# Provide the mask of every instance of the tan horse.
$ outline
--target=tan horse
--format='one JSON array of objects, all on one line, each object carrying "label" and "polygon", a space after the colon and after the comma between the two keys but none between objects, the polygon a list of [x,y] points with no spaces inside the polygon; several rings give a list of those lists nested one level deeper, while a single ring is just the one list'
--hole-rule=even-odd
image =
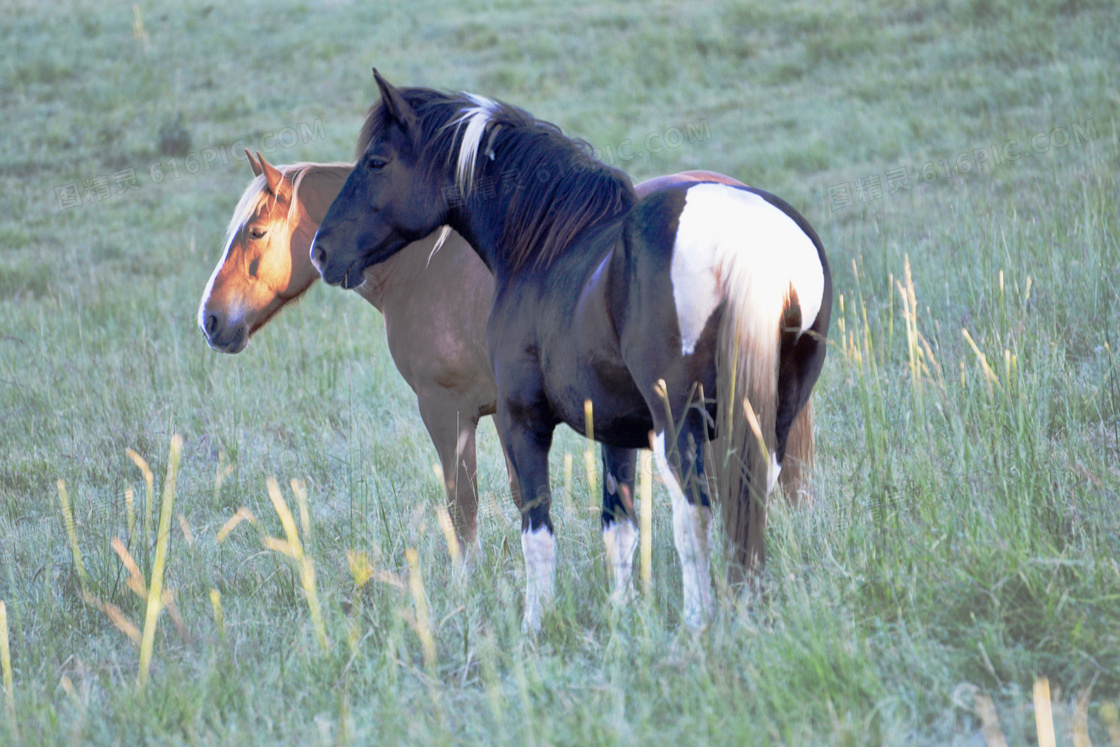
[{"label": "tan horse", "polygon": [[[420,413],[435,447],[443,470],[448,503],[462,544],[473,545],[477,534],[476,429],[480,418],[495,413],[497,390],[487,357],[485,329],[495,285],[487,268],[461,236],[451,231],[438,247],[438,231],[365,271],[365,283],[353,290],[383,313],[390,352],[401,374],[416,394]],[[246,152],[255,177],[241,197],[227,230],[226,248],[203,293],[197,320],[212,349],[235,354],[244,349],[251,337],[284,306],[301,295],[320,277],[310,260],[309,249],[323,216],[352,170],[352,163],[300,163],[276,167]],[[806,405],[792,427],[780,481],[788,495],[796,500],[808,495],[803,472],[814,459],[811,402]],[[652,179],[635,186],[640,197],[675,183],[699,181],[739,182],[714,172],[692,171]],[[613,558],[619,583],[629,576],[629,558]],[[511,492],[519,494],[511,476]]]}]

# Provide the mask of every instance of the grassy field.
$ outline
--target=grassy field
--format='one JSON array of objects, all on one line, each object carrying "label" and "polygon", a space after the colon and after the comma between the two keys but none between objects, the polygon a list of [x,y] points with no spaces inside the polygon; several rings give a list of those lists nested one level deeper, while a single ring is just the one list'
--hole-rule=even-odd
[{"label": "grassy field", "polygon": [[[12,3],[0,13],[0,595],[4,603],[11,660],[0,743],[428,743],[999,744],[1039,744],[1035,690],[1047,682],[1058,744],[1120,744],[1120,222],[1116,174],[1120,171],[1120,9],[1110,0],[914,0],[567,4],[270,2],[240,12],[215,4]],[[198,298],[220,252],[223,230],[251,171],[231,153],[260,148],[272,162],[348,159],[373,88],[371,64],[395,83],[469,90],[512,101],[584,138],[637,179],[687,168],[717,169],[786,197],[814,223],[829,253],[837,292],[829,357],[817,389],[817,501],[799,509],[772,501],[766,595],[746,605],[723,590],[711,629],[694,637],[680,625],[680,580],[665,491],[655,490],[652,597],[620,608],[611,604],[597,513],[581,469],[584,441],[565,431],[552,451],[559,553],[558,600],[536,641],[520,634],[522,569],[516,517],[492,425],[480,434],[481,556],[469,579],[452,572],[435,511],[441,499],[432,450],[410,394],[387,354],[381,317],[354,294],[318,286],[234,358],[210,352],[194,322]],[[175,604],[159,618],[146,688],[138,686],[145,609],[111,540],[118,537],[150,580],[173,433],[183,436],[164,579]],[[288,539],[265,483],[276,476],[307,561],[296,561],[268,537]],[[75,562],[57,482],[64,481],[82,564]],[[255,516],[218,541],[219,530],[244,506]],[[152,465],[154,500],[127,448]],[[564,453],[576,457],[572,486],[563,486]],[[290,480],[306,486],[305,513]]]}]

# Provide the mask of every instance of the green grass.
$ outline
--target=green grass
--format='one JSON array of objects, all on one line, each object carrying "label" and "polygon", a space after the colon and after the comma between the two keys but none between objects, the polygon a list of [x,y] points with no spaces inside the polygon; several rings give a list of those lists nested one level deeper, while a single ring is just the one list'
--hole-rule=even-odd
[{"label": "green grass", "polygon": [[[27,743],[488,743],[985,744],[977,702],[990,697],[1008,744],[1035,744],[1033,682],[1050,678],[1059,744],[1069,744],[1082,717],[1094,744],[1107,744],[1120,692],[1120,263],[1117,7],[1109,0],[796,2],[440,5],[276,2],[248,13],[201,3],[186,6],[11,3],[0,32],[0,596],[7,608],[18,736]],[[355,295],[317,287],[234,358],[209,352],[194,323],[195,308],[249,169],[203,156],[288,128],[317,134],[267,155],[275,162],[347,158],[372,95],[371,64],[396,83],[472,90],[512,101],[615,154],[626,139],[640,155],[621,164],[637,179],[687,168],[714,168],[786,197],[814,223],[830,255],[837,294],[830,355],[817,389],[818,501],[808,508],[772,503],[766,597],[745,604],[721,591],[716,620],[698,637],[681,630],[679,574],[665,492],[655,491],[652,602],[613,608],[595,510],[587,506],[579,437],[565,431],[553,451],[553,485],[560,485],[564,452],[576,455],[573,494],[557,488],[558,599],[535,642],[520,634],[522,568],[516,519],[492,425],[480,434],[481,553],[468,580],[453,574],[436,514],[435,454],[385,345],[381,318]],[[124,489],[132,488],[142,517],[145,485],[126,448],[149,460],[159,489],[173,433],[184,438],[164,587],[173,589],[185,632],[161,615],[147,690],[137,689],[138,648],[83,598],[58,503],[57,480],[66,482],[91,593],[138,623],[145,614],[109,541],[121,537],[147,578],[155,547],[127,534]],[[285,538],[264,483],[270,475],[307,484],[311,533],[299,532],[313,567],[328,647],[321,649],[296,563],[262,546],[262,536]],[[61,211],[55,188],[132,168],[140,188]],[[406,548],[417,549],[437,659],[426,664],[407,577]],[[829,188],[878,176],[882,196],[836,209]],[[650,152],[650,137],[689,125],[711,136]],[[1013,141],[1030,156],[975,168],[979,152]],[[377,575],[358,589],[346,553],[365,553]],[[242,505],[257,518],[217,544],[215,534]],[[905,169],[910,188],[888,191],[888,172]],[[210,590],[220,591],[225,632],[215,624]],[[906,319],[907,257],[916,304]],[[0,742],[16,738],[5,714]]]}]

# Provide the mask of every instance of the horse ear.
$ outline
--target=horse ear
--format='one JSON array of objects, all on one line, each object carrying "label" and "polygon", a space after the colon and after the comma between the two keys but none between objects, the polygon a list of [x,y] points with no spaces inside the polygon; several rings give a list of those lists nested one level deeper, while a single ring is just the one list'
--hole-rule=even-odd
[{"label": "horse ear", "polygon": [[283,175],[278,169],[266,161],[259,151],[256,156],[267,182],[269,190],[273,195],[280,195],[279,191],[283,181]]},{"label": "horse ear", "polygon": [[255,176],[260,176],[263,172],[259,162],[256,161],[250,151],[246,148],[244,151],[247,157],[247,159]]},{"label": "horse ear", "polygon": [[401,94],[399,90],[387,82],[379,73],[376,68],[373,68],[374,77],[380,93],[383,104],[390,116],[401,125],[402,129],[411,135],[416,133],[417,116],[415,112]]}]

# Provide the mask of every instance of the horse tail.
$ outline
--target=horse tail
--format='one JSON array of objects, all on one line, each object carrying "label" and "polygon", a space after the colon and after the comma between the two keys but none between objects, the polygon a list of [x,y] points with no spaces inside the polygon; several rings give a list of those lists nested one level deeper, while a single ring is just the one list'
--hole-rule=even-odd
[{"label": "horse tail", "polygon": [[719,406],[717,429],[724,436],[725,453],[715,455],[720,469],[720,500],[729,547],[728,578],[732,584],[741,583],[762,567],[765,557],[766,499],[780,471],[775,454],[781,333],[784,328],[800,327],[801,314],[787,269],[781,261],[757,262],[757,253],[732,251],[724,254],[721,295],[723,310],[717,341],[717,395]]},{"label": "horse tail", "polygon": [[810,477],[815,461],[814,419],[811,397],[794,419],[789,432],[786,449],[786,453],[779,478],[779,484],[791,505],[811,504],[814,498],[810,485]]}]

